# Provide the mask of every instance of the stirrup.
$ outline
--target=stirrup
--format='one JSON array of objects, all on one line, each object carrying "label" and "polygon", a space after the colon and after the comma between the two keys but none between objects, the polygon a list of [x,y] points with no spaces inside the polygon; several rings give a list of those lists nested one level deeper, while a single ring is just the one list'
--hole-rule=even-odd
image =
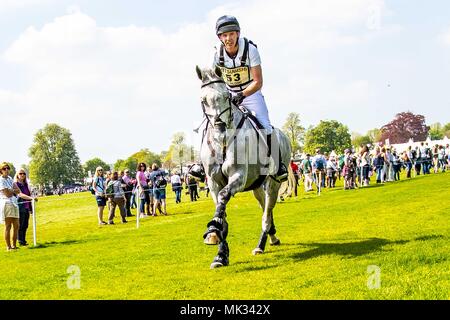
[{"label": "stirrup", "polygon": [[276,178],[279,182],[283,182],[288,180],[288,171],[284,163],[280,163],[280,166],[276,176]]}]

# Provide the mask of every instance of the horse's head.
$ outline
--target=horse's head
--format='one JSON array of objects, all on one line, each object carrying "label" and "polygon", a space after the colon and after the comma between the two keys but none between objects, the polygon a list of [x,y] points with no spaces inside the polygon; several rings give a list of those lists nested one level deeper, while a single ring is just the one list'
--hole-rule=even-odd
[{"label": "horse's head", "polygon": [[230,95],[222,78],[222,73],[220,68],[216,66],[214,69],[206,68],[201,70],[197,65],[196,69],[198,77],[202,81],[201,92],[201,102],[204,114],[214,128],[219,129],[222,133],[231,124],[232,118],[232,113]]}]

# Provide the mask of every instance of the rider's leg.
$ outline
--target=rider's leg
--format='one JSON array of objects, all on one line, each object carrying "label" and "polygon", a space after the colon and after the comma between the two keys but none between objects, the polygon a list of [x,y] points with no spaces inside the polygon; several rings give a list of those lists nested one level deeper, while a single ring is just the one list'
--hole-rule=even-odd
[{"label": "rider's leg", "polygon": [[276,177],[279,181],[283,181],[287,180],[288,174],[288,169],[284,163],[282,162],[279,141],[275,132],[273,131],[267,135],[267,138],[268,152],[267,156],[270,157],[275,161],[275,165],[277,166]]},{"label": "rider's leg", "polygon": [[267,135],[267,144],[269,148],[268,157],[272,157],[275,162],[275,166],[277,167],[276,176],[279,181],[287,179],[287,175],[288,173],[286,165],[282,163],[279,148],[279,143],[276,134],[273,134],[273,128],[270,122],[268,110],[264,97],[260,90],[250,96],[246,97],[243,101],[241,105],[246,108],[249,112],[255,116],[265,130],[261,130]]}]

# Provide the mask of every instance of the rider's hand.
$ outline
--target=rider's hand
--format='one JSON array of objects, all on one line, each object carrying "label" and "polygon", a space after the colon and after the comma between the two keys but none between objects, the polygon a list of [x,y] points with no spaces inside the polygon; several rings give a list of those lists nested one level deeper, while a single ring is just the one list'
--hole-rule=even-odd
[{"label": "rider's hand", "polygon": [[231,101],[237,106],[238,106],[242,103],[245,98],[245,97],[242,92],[239,92],[231,98]]}]

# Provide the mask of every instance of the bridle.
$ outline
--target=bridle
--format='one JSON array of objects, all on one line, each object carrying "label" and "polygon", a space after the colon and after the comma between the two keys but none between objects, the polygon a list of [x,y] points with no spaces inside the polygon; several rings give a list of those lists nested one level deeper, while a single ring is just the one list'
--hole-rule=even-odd
[{"label": "bridle", "polygon": [[[229,106],[222,111],[217,115],[211,115],[206,112],[205,102],[202,99],[201,104],[204,116],[203,120],[198,128],[193,130],[198,133],[198,131],[205,121],[207,121],[207,124],[203,130],[201,146],[202,148],[204,139],[207,134],[208,127],[214,129],[218,128],[221,132],[225,131],[225,128],[230,128],[231,124],[234,120],[233,115],[233,106],[243,115],[234,129],[238,130],[241,129],[245,121],[248,120],[255,131],[260,135],[261,133],[249,119],[250,118],[255,121],[260,125],[256,118],[245,108],[242,106],[236,106],[231,100],[231,93],[228,93],[228,100]],[[235,133],[232,133],[227,140],[227,135],[223,135],[222,148],[222,161],[224,161],[226,157],[227,150],[227,146],[231,140],[235,139],[236,137]],[[202,84],[200,88],[203,88],[216,83],[226,83],[221,79],[216,79]],[[229,110],[230,115],[226,124],[219,118]],[[222,170],[219,170],[226,181],[227,177],[224,176]],[[207,140],[209,146],[211,143],[211,141]],[[214,153],[214,150],[210,150]],[[214,119],[214,122],[211,120]]]},{"label": "bridle", "polygon": [[[208,114],[206,111],[205,105],[204,101],[201,101],[202,110],[205,117],[201,124],[200,123],[200,127],[206,119],[208,125],[212,127],[216,127],[218,123],[219,124],[223,127],[223,123],[224,124],[228,127],[229,127],[231,121],[233,121],[233,117],[231,99],[231,94],[229,93],[228,99],[229,105],[227,108],[222,111],[217,115]],[[217,83],[226,83],[221,79],[216,79],[218,80],[213,80],[202,84],[201,88]],[[225,112],[229,111],[229,114],[228,123],[226,123],[220,118]],[[214,121],[213,123],[211,120],[212,118]]]}]

